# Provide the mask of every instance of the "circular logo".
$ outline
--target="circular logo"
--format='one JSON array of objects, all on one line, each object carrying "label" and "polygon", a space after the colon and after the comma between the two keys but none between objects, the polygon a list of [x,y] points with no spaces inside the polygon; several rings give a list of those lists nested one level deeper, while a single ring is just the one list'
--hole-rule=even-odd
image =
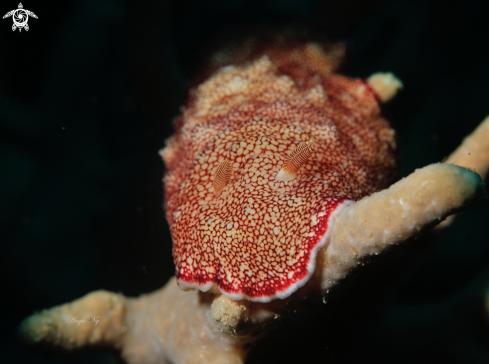
[{"label": "circular logo", "polygon": [[23,9],[16,9],[12,15],[14,24],[18,27],[21,28],[25,26],[27,24],[28,20],[28,16],[27,12]]}]

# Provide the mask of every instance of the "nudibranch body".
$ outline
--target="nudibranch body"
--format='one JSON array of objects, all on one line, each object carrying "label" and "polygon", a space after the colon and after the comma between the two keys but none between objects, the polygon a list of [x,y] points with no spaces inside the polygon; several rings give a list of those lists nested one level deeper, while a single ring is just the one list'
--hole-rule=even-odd
[{"label": "nudibranch body", "polygon": [[223,67],[191,92],[191,99],[177,120],[177,130],[161,153],[167,168],[164,180],[166,213],[171,230],[177,281],[181,288],[198,288],[204,292],[214,286],[228,298],[267,302],[276,298],[285,298],[306,282],[313,272],[317,250],[326,244],[334,216],[349,204],[386,187],[392,182],[396,169],[395,134],[381,114],[378,96],[366,80],[348,78],[333,72],[339,62],[335,47],[323,48],[313,42],[301,46],[271,48],[240,65]]}]

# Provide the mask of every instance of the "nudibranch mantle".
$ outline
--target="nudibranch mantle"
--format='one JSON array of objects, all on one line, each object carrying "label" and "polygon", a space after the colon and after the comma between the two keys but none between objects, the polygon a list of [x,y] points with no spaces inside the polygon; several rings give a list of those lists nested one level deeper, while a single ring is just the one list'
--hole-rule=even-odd
[{"label": "nudibranch mantle", "polygon": [[[161,153],[167,168],[164,180],[166,216],[171,230],[177,281],[181,288],[197,288],[205,292],[215,286],[227,298],[267,302],[277,298],[286,298],[306,282],[314,271],[317,250],[326,244],[335,215],[349,204],[386,187],[392,182],[396,169],[395,134],[380,112],[378,96],[365,80],[348,78],[334,73],[336,61],[330,52],[312,43],[287,49],[273,49],[241,65],[222,67],[198,87],[191,91],[190,100],[176,121],[176,134],[170,138]],[[276,178],[292,152],[305,143],[314,143],[291,181]],[[214,184],[215,175],[221,179]]]}]

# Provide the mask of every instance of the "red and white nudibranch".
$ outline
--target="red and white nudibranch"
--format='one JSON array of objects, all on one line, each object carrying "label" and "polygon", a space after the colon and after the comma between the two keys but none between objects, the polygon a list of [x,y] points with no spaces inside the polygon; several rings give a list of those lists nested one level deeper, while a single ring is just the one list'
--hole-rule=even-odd
[{"label": "red and white nudibranch", "polygon": [[314,43],[290,46],[273,47],[252,56],[242,64],[223,67],[191,92],[190,100],[176,124],[177,130],[161,153],[167,168],[164,180],[166,213],[171,230],[177,281],[181,288],[217,289],[228,298],[265,302],[289,296],[307,281],[315,268],[315,259],[318,249],[326,245],[335,216],[352,202],[388,186],[392,181],[396,169],[395,134],[380,112],[379,102],[392,97],[392,89],[401,86],[390,74],[378,74],[371,83],[361,79],[352,79],[334,73],[338,60],[338,47],[322,48]]}]

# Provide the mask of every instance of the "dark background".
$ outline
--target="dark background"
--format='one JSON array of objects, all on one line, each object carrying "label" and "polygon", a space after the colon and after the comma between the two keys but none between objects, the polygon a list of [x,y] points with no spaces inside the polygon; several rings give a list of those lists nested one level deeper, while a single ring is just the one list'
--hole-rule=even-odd
[{"label": "dark background", "polygon": [[[0,20],[0,335],[0,363],[120,363],[117,354],[91,351],[68,355],[38,352],[22,346],[14,333],[21,320],[37,310],[63,303],[102,288],[134,296],[160,288],[173,273],[170,233],[162,209],[162,179],[164,167],[157,153],[172,132],[172,118],[176,116],[202,54],[220,36],[242,27],[300,25],[348,44],[350,53],[343,72],[353,77],[366,77],[377,71],[393,71],[404,83],[405,88],[384,110],[397,130],[402,151],[402,175],[446,157],[489,112],[489,26],[489,1],[404,1],[372,0],[315,1],[311,0],[111,1],[78,1],[25,1],[24,8],[33,11],[40,19],[29,18],[30,31],[12,32],[12,18]],[[345,303],[328,303],[321,312],[297,317],[251,351],[249,363],[290,362],[339,363],[367,362],[386,363],[489,363],[489,318],[484,306],[484,296],[489,283],[489,204],[487,199],[477,203],[438,244],[401,279],[390,285],[390,295],[377,306],[378,280],[362,283],[361,292]],[[1,1],[0,15],[18,7],[17,1]],[[331,318],[326,308],[339,313]]]}]

